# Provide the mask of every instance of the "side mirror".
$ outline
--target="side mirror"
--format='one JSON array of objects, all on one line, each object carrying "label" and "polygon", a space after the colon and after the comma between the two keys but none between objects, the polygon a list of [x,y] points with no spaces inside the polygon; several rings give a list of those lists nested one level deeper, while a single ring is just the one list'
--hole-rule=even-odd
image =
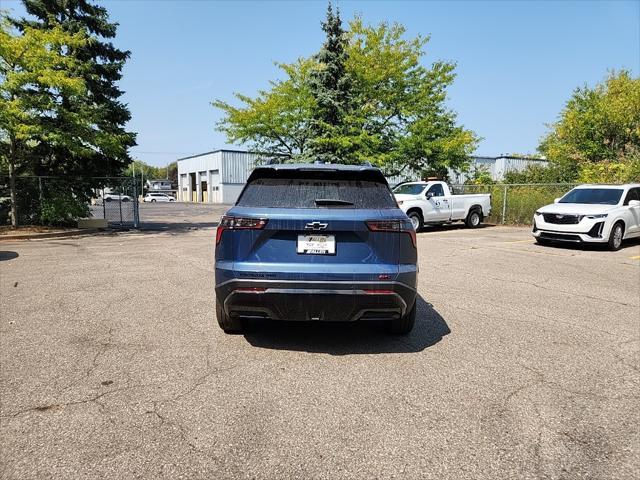
[{"label": "side mirror", "polygon": [[628,204],[629,207],[640,207],[640,200],[630,200]]},{"label": "side mirror", "polygon": [[559,203],[560,199],[561,198],[555,198],[554,201],[554,203]]},{"label": "side mirror", "polygon": [[426,194],[426,198],[428,199],[432,199],[430,198],[434,197],[434,193],[433,192],[429,192]]}]

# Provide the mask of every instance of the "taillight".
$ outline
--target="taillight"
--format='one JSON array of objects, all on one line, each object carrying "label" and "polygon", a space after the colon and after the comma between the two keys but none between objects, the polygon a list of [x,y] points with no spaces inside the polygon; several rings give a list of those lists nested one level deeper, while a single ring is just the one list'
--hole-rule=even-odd
[{"label": "taillight", "polygon": [[222,235],[225,230],[247,230],[245,229],[258,230],[263,229],[269,220],[265,219],[227,216],[225,214],[221,219],[216,232],[216,246],[220,242]]},{"label": "taillight", "polygon": [[366,224],[370,231],[392,232],[407,233],[410,237],[414,248],[417,248],[417,239],[415,230],[409,221],[395,220],[385,220],[381,221],[375,220],[377,221],[367,221]]}]

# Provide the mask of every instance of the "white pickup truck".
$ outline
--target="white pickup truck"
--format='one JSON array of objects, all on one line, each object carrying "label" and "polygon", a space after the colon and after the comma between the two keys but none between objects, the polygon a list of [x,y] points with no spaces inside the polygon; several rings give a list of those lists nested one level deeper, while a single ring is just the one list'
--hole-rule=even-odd
[{"label": "white pickup truck", "polygon": [[420,231],[425,224],[434,225],[460,221],[464,221],[468,228],[475,228],[479,226],[484,218],[490,215],[491,209],[491,198],[489,194],[452,195],[447,184],[441,181],[431,181],[427,182],[409,182],[398,185],[393,189],[398,205],[407,214],[417,232]]}]

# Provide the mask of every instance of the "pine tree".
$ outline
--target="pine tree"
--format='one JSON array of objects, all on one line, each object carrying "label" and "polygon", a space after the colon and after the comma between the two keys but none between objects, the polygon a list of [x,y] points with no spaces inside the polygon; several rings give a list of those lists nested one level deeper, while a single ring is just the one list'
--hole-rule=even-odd
[{"label": "pine tree", "polygon": [[331,3],[328,4],[326,21],[321,24],[326,38],[319,53],[315,56],[318,66],[310,75],[310,90],[315,102],[312,117],[312,139],[309,146],[308,155],[311,159],[336,163],[347,163],[349,159],[349,147],[344,137],[348,132],[347,119],[352,105],[352,80],[345,67],[347,59],[347,42],[339,12],[334,13]]},{"label": "pine tree", "polygon": [[82,31],[88,39],[84,46],[69,50],[68,54],[74,57],[78,65],[73,73],[83,79],[86,87],[86,96],[63,98],[64,112],[53,120],[59,129],[69,129],[69,119],[80,117],[86,119],[80,129],[74,121],[75,133],[85,148],[61,144],[54,141],[41,143],[37,152],[41,160],[32,173],[39,174],[81,176],[107,176],[118,175],[132,161],[127,150],[136,144],[135,133],[126,131],[125,124],[131,117],[127,106],[119,100],[123,92],[116,86],[122,75],[122,69],[131,52],[117,49],[109,40],[115,37],[118,24],[110,22],[106,9],[83,0],[23,0],[26,11],[36,19],[23,19],[16,23],[19,28],[30,27],[50,30],[53,22],[72,34]]}]

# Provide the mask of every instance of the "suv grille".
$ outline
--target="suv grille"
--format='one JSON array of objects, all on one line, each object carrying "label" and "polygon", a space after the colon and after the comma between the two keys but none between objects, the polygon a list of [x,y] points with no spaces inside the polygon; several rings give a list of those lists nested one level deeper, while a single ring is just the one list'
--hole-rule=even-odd
[{"label": "suv grille", "polygon": [[546,223],[559,224],[578,224],[582,218],[582,216],[576,215],[551,214],[550,214],[543,214],[544,220]]}]

